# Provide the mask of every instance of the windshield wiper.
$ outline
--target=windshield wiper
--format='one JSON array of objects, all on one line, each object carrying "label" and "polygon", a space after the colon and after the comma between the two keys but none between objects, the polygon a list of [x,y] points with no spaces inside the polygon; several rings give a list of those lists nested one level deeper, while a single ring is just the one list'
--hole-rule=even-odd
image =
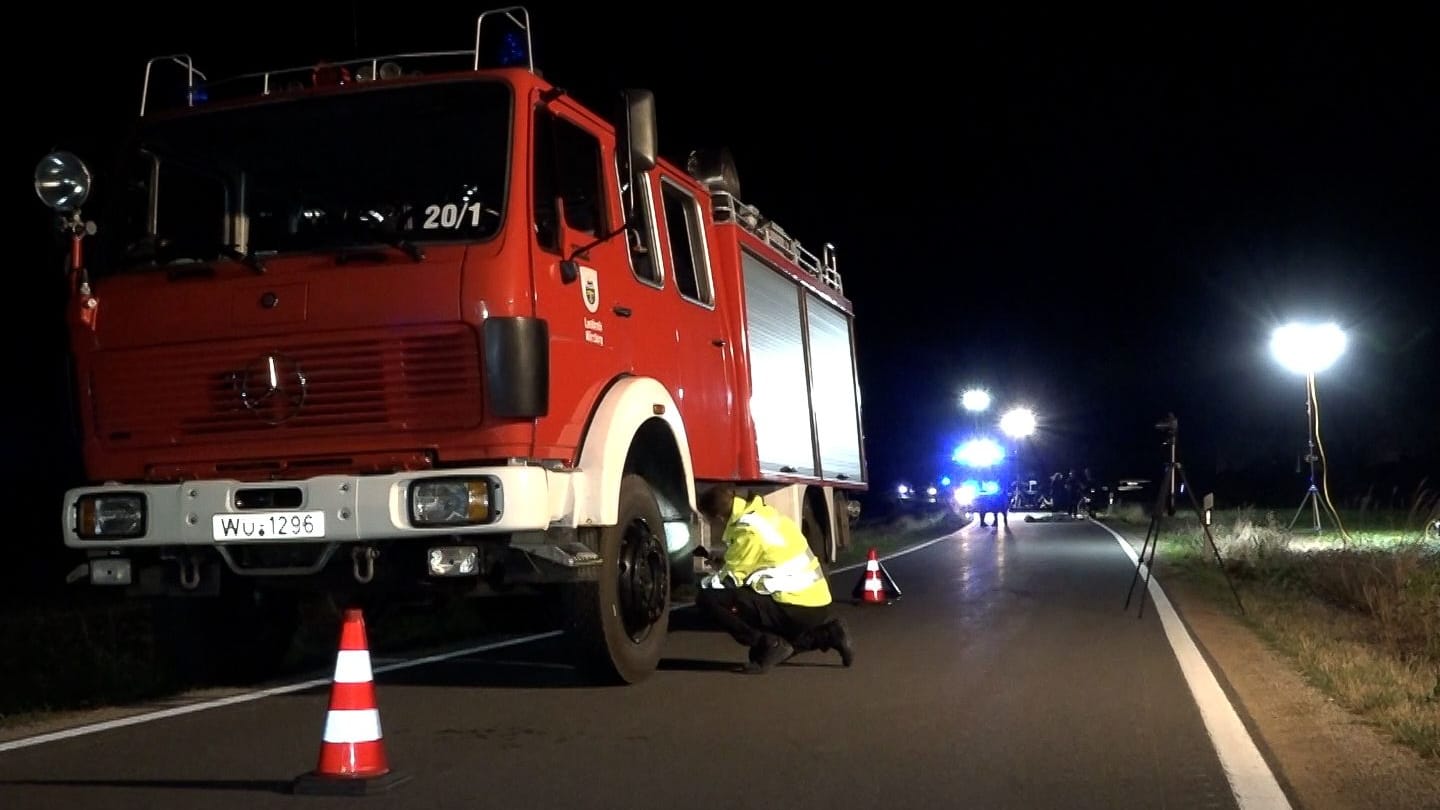
[{"label": "windshield wiper", "polygon": [[267,270],[266,266],[255,253],[240,250],[234,246],[221,246],[221,253],[227,257],[238,261],[255,271],[258,274],[265,274]]},{"label": "windshield wiper", "polygon": [[[417,245],[402,238],[387,235],[377,234],[382,240],[384,245],[398,250],[417,263],[423,261],[425,257],[423,250]],[[341,249],[336,256],[336,264],[344,264],[354,259],[369,255],[377,255],[376,251],[370,248],[358,247]]]}]

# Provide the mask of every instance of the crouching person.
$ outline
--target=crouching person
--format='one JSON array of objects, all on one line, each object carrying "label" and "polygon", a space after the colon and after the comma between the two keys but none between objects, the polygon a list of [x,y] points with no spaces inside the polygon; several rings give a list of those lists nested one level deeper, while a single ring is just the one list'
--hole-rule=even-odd
[{"label": "crouching person", "polygon": [[853,648],[847,627],[841,620],[830,618],[831,593],[821,565],[798,526],[757,497],[748,502],[736,496],[732,485],[720,484],[703,493],[697,505],[704,518],[723,525],[724,551],[697,549],[695,554],[709,557],[719,569],[702,580],[696,605],[728,632],[737,642],[749,648],[749,662],[742,671],[761,675],[796,654],[811,650],[838,651],[846,668],[853,663]]}]

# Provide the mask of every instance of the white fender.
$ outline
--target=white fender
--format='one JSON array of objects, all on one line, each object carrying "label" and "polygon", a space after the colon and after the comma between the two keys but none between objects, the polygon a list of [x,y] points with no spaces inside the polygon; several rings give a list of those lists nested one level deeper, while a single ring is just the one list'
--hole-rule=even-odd
[{"label": "white fender", "polygon": [[685,426],[674,401],[667,389],[655,379],[646,377],[631,377],[620,380],[603,397],[586,432],[575,482],[574,526],[612,525],[618,521],[618,497],[625,464],[634,436],[642,424],[653,418],[663,419],[668,425],[679,449],[689,504],[694,502],[693,466]]}]

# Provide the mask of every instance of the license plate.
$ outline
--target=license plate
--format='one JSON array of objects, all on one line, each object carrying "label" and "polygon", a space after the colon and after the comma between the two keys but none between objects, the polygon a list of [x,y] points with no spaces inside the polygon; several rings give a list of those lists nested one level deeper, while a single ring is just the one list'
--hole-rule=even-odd
[{"label": "license plate", "polygon": [[324,511],[315,510],[299,512],[291,511],[236,514],[216,514],[212,520],[214,540],[242,540],[306,538],[324,538]]}]

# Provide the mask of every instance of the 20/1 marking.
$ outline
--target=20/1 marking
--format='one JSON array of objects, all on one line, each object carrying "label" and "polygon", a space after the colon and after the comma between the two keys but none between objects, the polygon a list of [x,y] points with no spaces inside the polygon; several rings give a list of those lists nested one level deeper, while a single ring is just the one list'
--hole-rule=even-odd
[{"label": "20/1 marking", "polygon": [[481,203],[469,203],[463,207],[452,204],[447,204],[443,206],[433,204],[425,208],[426,218],[422,227],[427,230],[446,228],[458,228],[464,226],[466,216],[469,216],[469,227],[478,227],[483,210]]}]

